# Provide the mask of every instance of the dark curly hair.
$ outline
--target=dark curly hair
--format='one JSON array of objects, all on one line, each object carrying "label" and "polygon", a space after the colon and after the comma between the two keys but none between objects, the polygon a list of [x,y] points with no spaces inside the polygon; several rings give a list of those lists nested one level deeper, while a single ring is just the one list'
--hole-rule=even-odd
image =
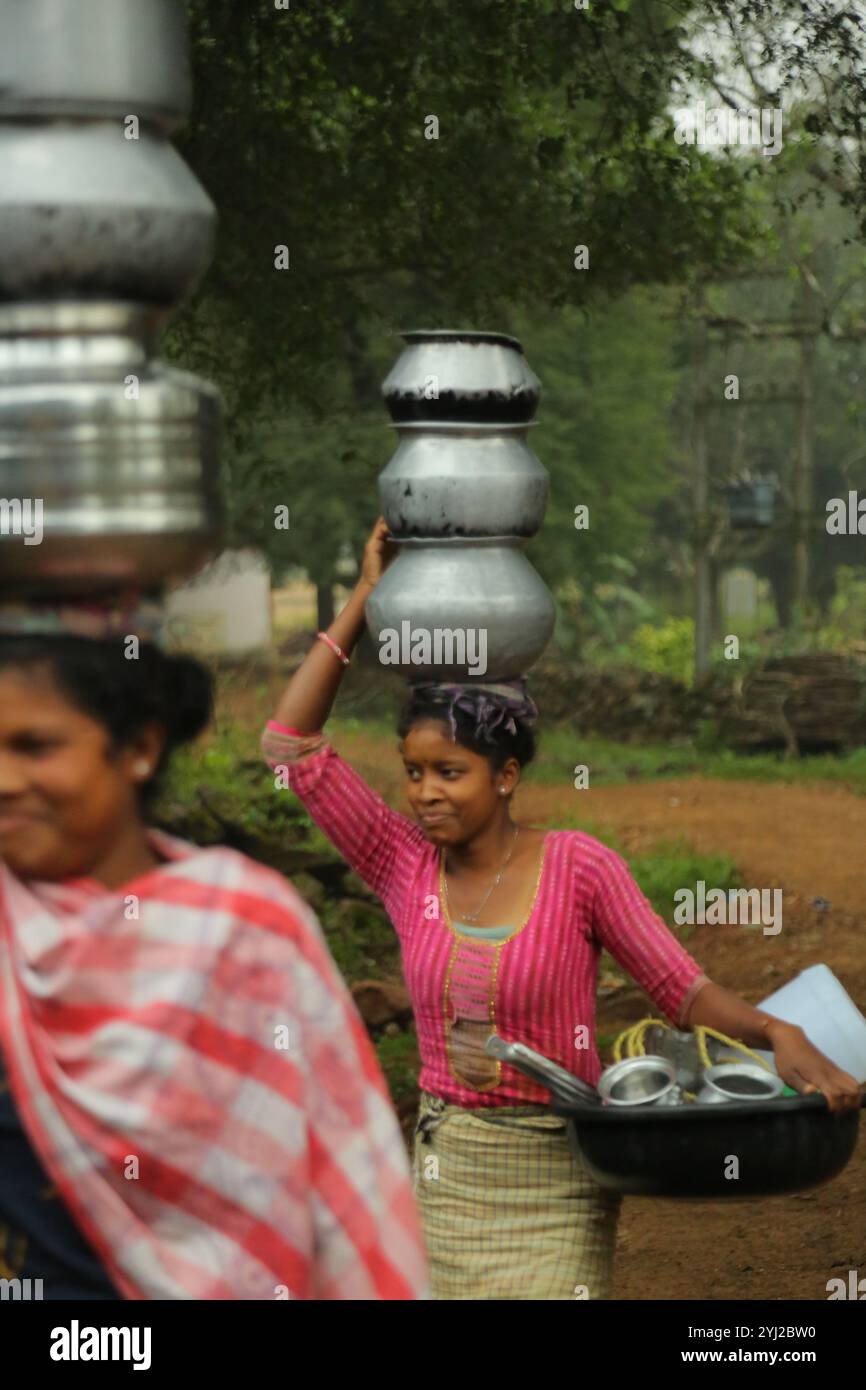
[{"label": "dark curly hair", "polygon": [[126,638],[99,640],[74,636],[4,636],[0,637],[0,668],[48,668],[57,688],[78,710],[106,728],[114,752],[128,744],[145,725],[154,721],[166,731],[165,744],[153,776],[138,788],[140,810],[147,813],[159,793],[174,749],[196,738],[208,725],[213,714],[214,696],[213,678],[207,668],[192,657],[168,654],[151,642],[140,641],[137,659],[128,659],[125,653]]},{"label": "dark curly hair", "polygon": [[[534,758],[537,746],[535,732],[516,719],[516,732],[510,733],[501,725],[492,731],[487,739],[483,736],[476,737],[474,720],[468,712],[457,706],[453,711],[456,730],[456,742],[489,760],[494,774],[500,771],[512,756],[523,768]],[[430,720],[443,723],[450,737],[447,712],[449,705],[449,697],[425,691],[412,691],[398,716],[397,733],[403,739],[416,724]]]}]

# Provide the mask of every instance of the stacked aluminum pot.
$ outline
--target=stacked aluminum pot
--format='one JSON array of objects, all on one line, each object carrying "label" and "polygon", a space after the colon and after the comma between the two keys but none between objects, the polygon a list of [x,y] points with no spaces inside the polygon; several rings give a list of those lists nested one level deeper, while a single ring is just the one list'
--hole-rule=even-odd
[{"label": "stacked aluminum pot", "polygon": [[[171,311],[204,271],[212,254],[215,214],[211,201],[168,140],[189,111],[190,89],[183,7],[179,0],[4,0],[0,12],[0,499],[6,499],[5,524],[0,530],[0,576],[5,587],[26,595],[90,593],[124,584],[155,590],[193,572],[218,548],[221,525],[218,473],[219,396],[209,384],[165,366],[154,354]],[[37,543],[14,532],[15,504],[39,505],[42,532]]]},{"label": "stacked aluminum pot", "polygon": [[368,625],[382,661],[401,671],[409,680],[498,681],[522,675],[540,657],[553,632],[555,611],[551,594],[521,549],[542,523],[549,490],[549,476],[528,445],[528,433],[541,390],[517,340],[498,333],[437,330],[402,334],[407,346],[382,387],[399,439],[397,451],[379,478],[380,507],[400,551],[372,593],[367,606]]}]

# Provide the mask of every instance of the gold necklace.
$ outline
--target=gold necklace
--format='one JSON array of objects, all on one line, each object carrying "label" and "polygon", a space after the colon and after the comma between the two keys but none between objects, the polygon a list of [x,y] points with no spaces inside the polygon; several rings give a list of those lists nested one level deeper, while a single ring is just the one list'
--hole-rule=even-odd
[{"label": "gold necklace", "polygon": [[[473,914],[464,913],[460,914],[462,920],[470,923],[476,921],[492,893],[501,881],[502,876],[514,850],[521,827],[516,825],[513,840],[506,856],[492,884],[477,910]],[[450,913],[450,901],[448,887],[447,868],[445,874],[445,890],[446,902]]]}]

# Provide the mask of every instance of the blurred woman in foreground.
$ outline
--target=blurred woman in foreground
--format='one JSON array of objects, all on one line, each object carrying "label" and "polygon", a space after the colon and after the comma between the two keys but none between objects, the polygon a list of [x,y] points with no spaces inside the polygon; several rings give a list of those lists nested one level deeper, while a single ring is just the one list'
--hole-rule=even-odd
[{"label": "blurred woman in foreground", "polygon": [[372,1047],[310,909],[279,874],[226,847],[202,848],[148,827],[148,810],[173,750],[205,729],[213,707],[210,674],[192,659],[166,656],[153,641],[159,617],[144,610],[18,609],[0,606],[0,1268],[6,1277],[42,1279],[44,1298],[217,1299],[408,1299],[425,1296],[426,1279],[404,1145]]}]

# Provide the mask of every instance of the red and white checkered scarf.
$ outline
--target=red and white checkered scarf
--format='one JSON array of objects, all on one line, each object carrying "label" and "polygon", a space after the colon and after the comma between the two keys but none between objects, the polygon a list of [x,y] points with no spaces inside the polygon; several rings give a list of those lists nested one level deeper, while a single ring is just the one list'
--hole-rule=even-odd
[{"label": "red and white checkered scarf", "polygon": [[52,884],[20,881],[0,863],[0,1040],[19,1114],[35,1151],[123,1296],[132,1299],[409,1299],[427,1296],[426,1273],[403,1141],[372,1046],[328,952],[316,917],[281,876],[228,849],[201,849],[158,831],[148,831],[152,845],[172,861],[113,892],[87,878]]}]

